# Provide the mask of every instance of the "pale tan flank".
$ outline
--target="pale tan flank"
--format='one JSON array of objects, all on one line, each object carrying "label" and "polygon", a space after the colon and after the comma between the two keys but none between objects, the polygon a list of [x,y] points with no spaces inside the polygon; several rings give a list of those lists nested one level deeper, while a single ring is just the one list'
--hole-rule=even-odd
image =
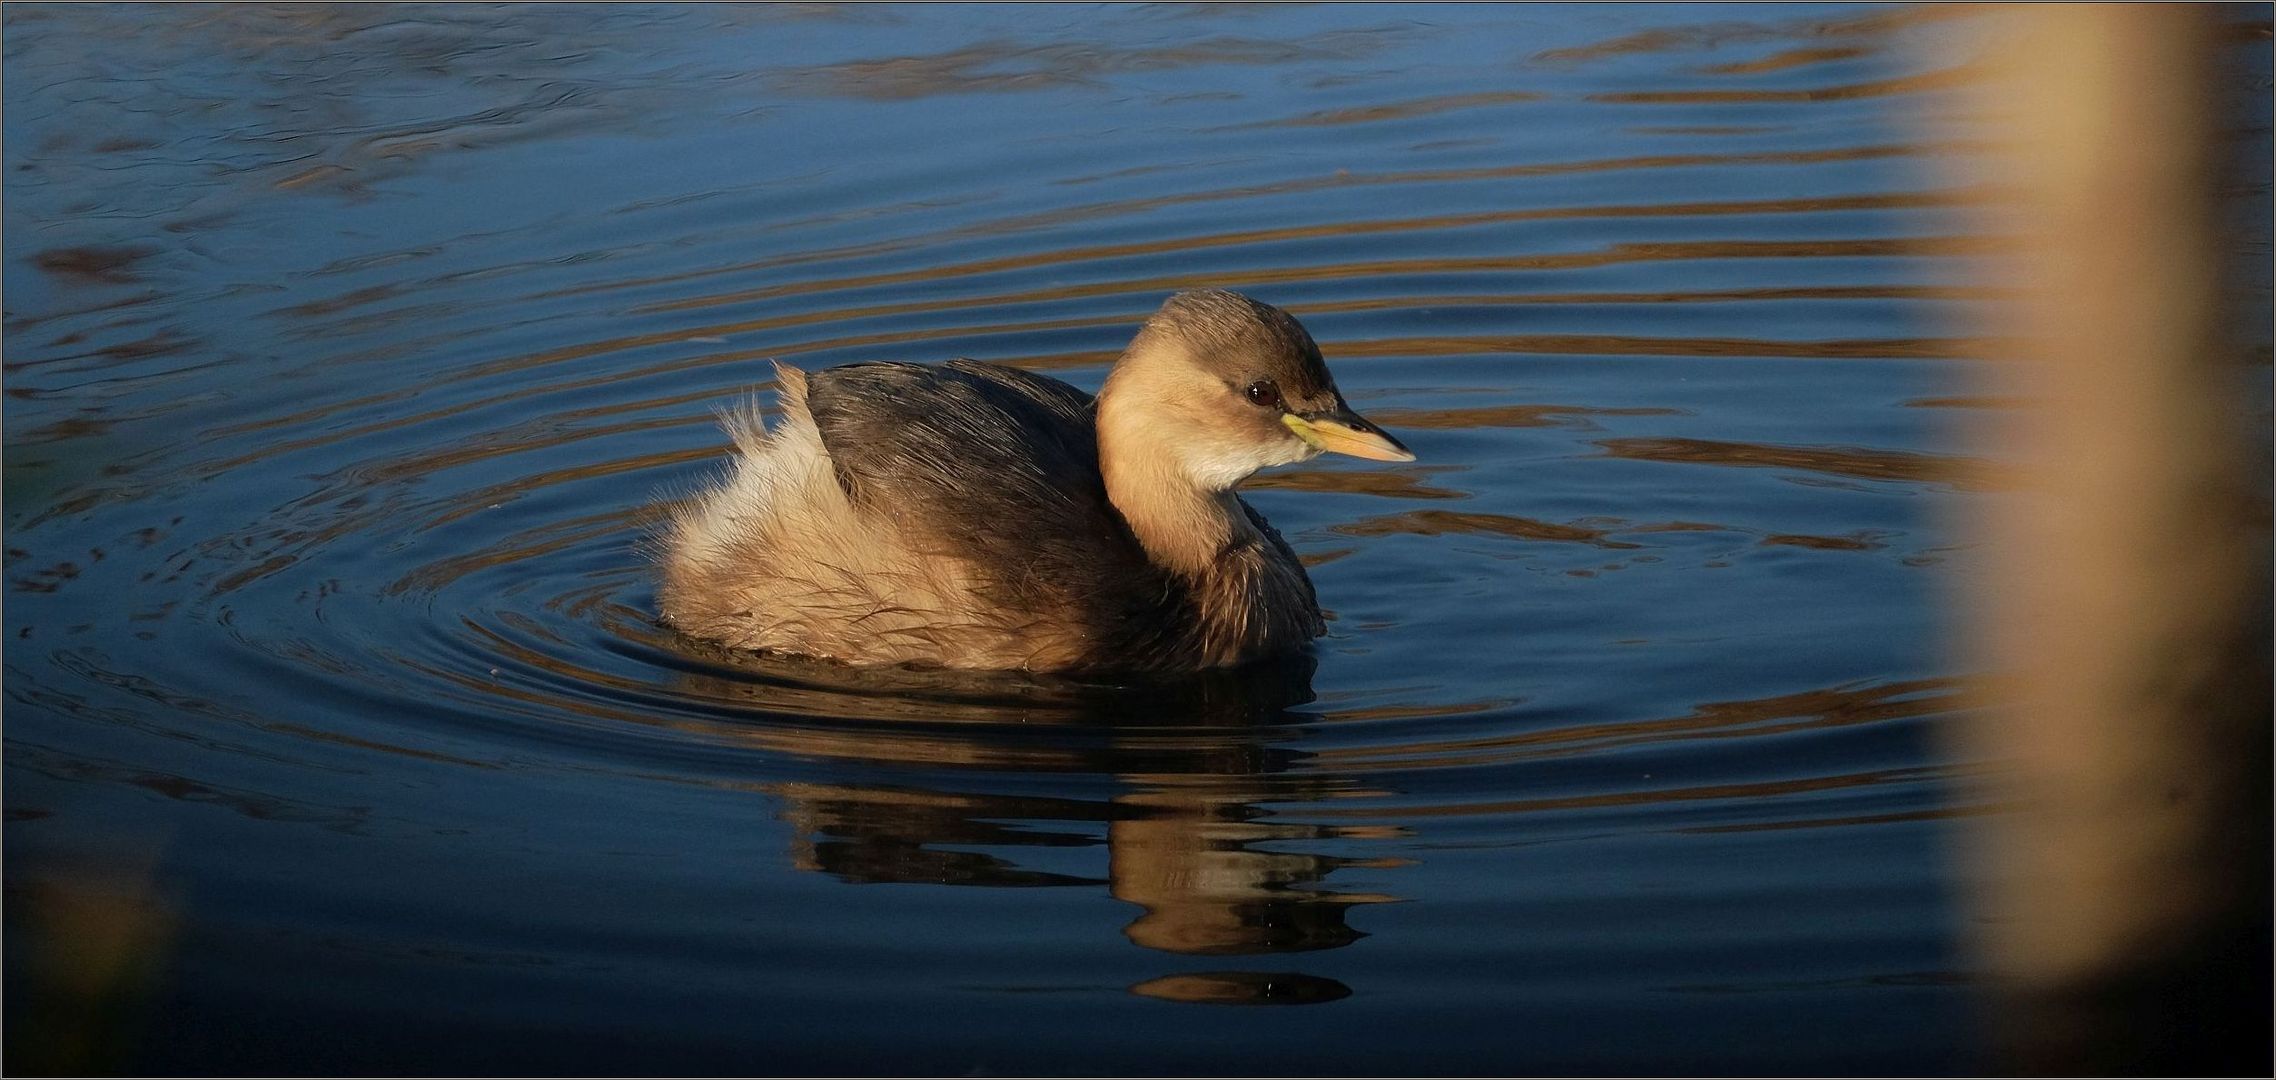
[{"label": "pale tan flank", "polygon": [[1011,626],[978,595],[978,569],[938,545],[927,544],[922,523],[863,513],[853,506],[835,475],[807,406],[805,372],[777,363],[781,415],[770,432],[752,402],[726,420],[737,450],[725,483],[674,517],[667,534],[662,597],[664,619],[687,632],[740,648],[883,663],[930,663],[950,667],[1007,669],[1059,667],[1073,661],[1084,640],[1078,626],[1039,624],[1024,617]]}]

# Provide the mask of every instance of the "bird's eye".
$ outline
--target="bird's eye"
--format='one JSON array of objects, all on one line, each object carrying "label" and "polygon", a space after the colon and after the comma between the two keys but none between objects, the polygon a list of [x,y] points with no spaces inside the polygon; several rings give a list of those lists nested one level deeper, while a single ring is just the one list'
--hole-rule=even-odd
[{"label": "bird's eye", "polygon": [[1261,407],[1278,407],[1281,403],[1282,399],[1276,384],[1270,380],[1259,380],[1248,385],[1245,392],[1249,401]]}]

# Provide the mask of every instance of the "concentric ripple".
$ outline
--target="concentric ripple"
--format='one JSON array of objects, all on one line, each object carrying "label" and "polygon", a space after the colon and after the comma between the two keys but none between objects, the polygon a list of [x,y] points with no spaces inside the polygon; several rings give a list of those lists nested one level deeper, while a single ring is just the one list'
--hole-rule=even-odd
[{"label": "concentric ripple", "polygon": [[[505,8],[10,8],[6,17],[7,865],[11,1028],[57,994],[54,944],[91,932],[71,912],[115,912],[100,934],[142,950],[74,986],[135,1016],[133,1040],[81,1039],[64,1004],[47,1054],[65,1070],[585,1071],[1173,1071],[1224,1065],[1224,1047],[1268,1045],[1270,1071],[1948,1069],[1970,1053],[1942,843],[1951,818],[1977,812],[1930,733],[1975,691],[1938,645],[1934,596],[1974,573],[1942,522],[2005,489],[1998,464],[1959,452],[1950,425],[2019,403],[1969,394],[1964,374],[2003,347],[1958,329],[2001,294],[1981,269],[2008,246],[1973,223],[2009,193],[1968,177],[1973,121],[1954,107],[1979,11],[1807,9],[1702,25],[1690,11],[1485,8]],[[1248,494],[1300,551],[1333,618],[1315,656],[1277,667],[1148,685],[836,667],[727,653],[658,624],[646,541],[660,510],[714,476],[726,450],[716,411],[772,392],[772,365],[977,356],[1096,386],[1137,323],[1172,289],[1246,289],[1306,321],[1351,400],[1417,449],[1413,465],[1314,463],[1257,477]]]}]

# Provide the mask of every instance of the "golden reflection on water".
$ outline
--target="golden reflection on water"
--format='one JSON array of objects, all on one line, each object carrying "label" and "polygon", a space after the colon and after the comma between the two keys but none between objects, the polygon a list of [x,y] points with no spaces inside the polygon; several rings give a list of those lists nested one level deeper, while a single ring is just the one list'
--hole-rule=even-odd
[{"label": "golden reflection on water", "polygon": [[1132,986],[1130,992],[1140,996],[1187,1003],[1229,1005],[1268,1005],[1315,1004],[1347,998],[1353,991],[1337,980],[1291,972],[1262,972],[1232,971],[1185,973],[1161,977]]},{"label": "golden reflection on water", "polygon": [[1435,96],[1373,106],[1318,111],[1288,118],[1231,125],[1218,130],[1233,131],[1280,127],[1336,126],[1394,120],[1485,106],[1540,101],[1546,95],[1524,91],[1485,91],[1471,93]]},{"label": "golden reflection on water", "polygon": [[[1542,50],[1530,58],[1537,63],[1574,65],[1633,55],[1681,51],[1709,50],[1731,44],[1789,40],[1814,40],[1852,38],[1877,39],[1922,24],[1974,17],[1978,12],[1975,6],[1964,4],[1917,4],[1832,18],[1813,17],[1774,22],[1729,21],[1635,31],[1587,45]],[[1878,51],[1884,43],[1876,40],[1846,48]]]},{"label": "golden reflection on water", "polygon": [[1281,490],[1366,495],[1388,498],[1442,500],[1467,498],[1466,492],[1429,483],[1432,475],[1459,472],[1459,468],[1447,466],[1411,466],[1398,469],[1338,470],[1296,468],[1258,475],[1243,485],[1244,490]]},{"label": "golden reflection on water", "polygon": [[1559,524],[1492,513],[1423,509],[1373,517],[1335,526],[1333,531],[1344,536],[1371,537],[1399,534],[1434,536],[1450,533],[1492,534],[1527,540],[1582,543],[1609,549],[1635,549],[1642,545],[1608,539],[1610,530],[1577,525]]},{"label": "golden reflection on water", "polygon": [[930,54],[852,60],[783,72],[776,81],[790,91],[884,101],[907,100],[949,94],[1034,91],[1093,86],[1107,76],[1121,72],[1169,70],[1200,65],[1276,65],[1305,60],[1355,58],[1386,46],[1401,33],[1396,30],[1335,30],[1289,40],[1216,36],[1171,46],[1120,46],[1102,42],[1037,46],[997,40]]},{"label": "golden reflection on water", "polygon": [[1941,484],[1964,490],[1985,490],[2007,486],[2006,476],[1990,462],[1965,456],[1847,447],[1797,447],[1690,438],[1616,438],[1597,441],[1610,456],[1660,462],[1798,470],[1865,479]]},{"label": "golden reflection on water", "polygon": [[[905,726],[857,729],[763,721],[733,728],[734,737],[786,754],[845,761],[1080,774],[1112,779],[1116,791],[1103,799],[1023,795],[948,788],[937,771],[900,785],[771,781],[757,787],[782,803],[781,817],[795,829],[789,865],[851,882],[1021,887],[1105,885],[1112,896],[1141,910],[1121,931],[1134,945],[1180,955],[1263,955],[1340,948],[1364,936],[1346,921],[1349,908],[1398,899],[1385,893],[1329,889],[1327,880],[1343,868],[1394,869],[1403,862],[1290,850],[1292,845],[1392,838],[1403,831],[1378,825],[1318,825],[1284,819],[1265,804],[1353,796],[1347,782],[1291,771],[1299,756],[1270,744],[1272,728],[1257,723],[1309,698],[1310,661],[1212,676],[1171,686],[1139,699],[1049,682],[1019,684],[962,673],[905,671],[860,673],[797,661],[733,661],[755,675],[827,680],[834,688],[784,686],[781,682],[690,673],[681,688],[689,695],[784,717],[842,714],[901,718]],[[1333,1001],[1335,983],[1308,975],[1222,973],[1148,981],[1132,993],[1218,1003]],[[1104,878],[1028,869],[996,851],[1102,845],[1106,848]],[[898,696],[921,684],[938,693],[1033,694],[1032,707]],[[1036,738],[1035,723],[1072,737],[1056,745]],[[867,682],[896,691],[890,698],[849,691]],[[1146,713],[1115,718],[1142,699]]]},{"label": "golden reflection on water", "polygon": [[1790,49],[1752,60],[1705,66],[1699,69],[1702,74],[1730,75],[1761,74],[1826,63],[1863,58],[1872,54],[1874,50],[1858,46],[1833,46]]},{"label": "golden reflection on water", "polygon": [[[1311,812],[1316,816],[1329,818],[1368,817],[1391,819],[1418,819],[1520,814],[1646,806],[1703,801],[1763,802],[1789,796],[1889,785],[1909,785],[1937,779],[1949,774],[1943,770],[1921,767],[1900,767],[1758,782],[1664,787],[1646,791],[1607,791],[1580,795],[1416,805],[1369,809],[1327,806]],[[1949,808],[1939,807],[1927,814],[1932,817],[1947,816]]]},{"label": "golden reflection on water", "polygon": [[1683,415],[1685,410],[1657,407],[1595,407],[1575,405],[1526,404],[1507,404],[1491,406],[1430,410],[1387,408],[1369,410],[1379,423],[1395,428],[1416,428],[1430,430],[1463,430],[1483,428],[1519,428],[1556,427],[1595,431],[1596,426],[1586,418],[1593,416],[1660,416]]},{"label": "golden reflection on water", "polygon": [[1903,681],[1856,688],[1830,688],[1749,700],[1703,703],[1687,716],[1569,726],[1544,725],[1492,736],[1410,743],[1392,747],[1324,747],[1313,756],[1320,767],[1351,769],[1396,763],[1403,768],[1467,767],[1505,761],[1570,755],[1645,744],[1698,739],[1743,738],[1940,716],[1975,701],[1969,688],[1950,678]]},{"label": "golden reflection on water", "polygon": [[1984,79],[1984,71],[1974,68],[1959,67],[1850,84],[1796,89],[1706,89],[1638,91],[1588,95],[1590,101],[1625,104],[1806,103],[1934,92],[1964,88]]}]

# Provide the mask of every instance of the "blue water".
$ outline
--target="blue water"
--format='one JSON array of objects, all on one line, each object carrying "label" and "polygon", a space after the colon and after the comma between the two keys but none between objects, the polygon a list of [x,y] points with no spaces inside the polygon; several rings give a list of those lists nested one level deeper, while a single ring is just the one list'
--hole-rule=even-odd
[{"label": "blue water", "polygon": [[[2002,488],[1956,437],[1982,350],[1965,328],[1996,295],[1968,209],[1999,195],[1967,178],[1966,55],[1982,13],[1849,7],[10,7],[5,14],[5,845],[8,1068],[161,1072],[1480,1073],[1957,1071],[1978,1060],[1978,1021],[1950,845],[1973,800],[1936,730],[1964,710],[1971,671],[1944,643],[1941,596],[1976,583],[1950,521]],[[1217,284],[1284,306],[1311,328],[1351,402],[1417,451],[1413,465],[1323,461],[1257,477],[1246,492],[1310,564],[1331,631],[1300,670],[1151,689],[857,674],[729,656],[661,628],[640,544],[651,509],[714,476],[725,448],[713,412],[771,387],[769,361],[998,359],[1094,388],[1139,321],[1173,290]]]}]

